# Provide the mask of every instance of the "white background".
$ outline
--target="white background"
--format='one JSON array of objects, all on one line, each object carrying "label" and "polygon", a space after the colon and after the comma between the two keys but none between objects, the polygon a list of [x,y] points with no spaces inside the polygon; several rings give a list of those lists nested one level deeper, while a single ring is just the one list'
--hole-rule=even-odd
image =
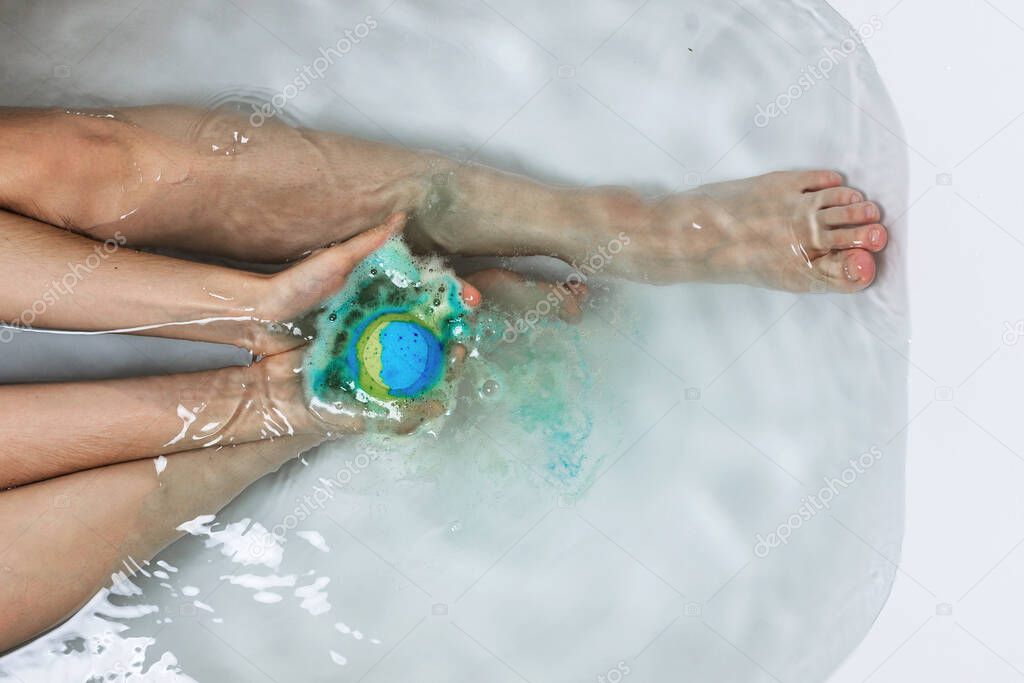
[{"label": "white background", "polygon": [[869,636],[831,679],[832,683],[907,681],[1018,681],[1024,678],[1024,523],[1024,461],[1024,414],[1021,410],[1023,346],[1003,343],[1004,323],[1024,319],[1024,285],[1019,156],[1024,147],[1024,3],[1007,0],[832,0],[832,4],[856,27],[877,14],[885,24],[868,46],[902,117],[911,170],[909,271],[912,325],[910,415],[920,413],[909,428],[906,534],[900,571],[891,598]]}]

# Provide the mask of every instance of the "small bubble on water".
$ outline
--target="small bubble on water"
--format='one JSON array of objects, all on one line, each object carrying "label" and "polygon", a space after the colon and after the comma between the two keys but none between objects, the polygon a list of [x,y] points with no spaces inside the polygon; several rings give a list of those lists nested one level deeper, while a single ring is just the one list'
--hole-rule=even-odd
[{"label": "small bubble on water", "polygon": [[497,396],[500,391],[500,385],[495,379],[487,379],[482,385],[480,391],[480,396],[489,398]]},{"label": "small bubble on water", "polygon": [[462,529],[463,525],[460,520],[456,520],[450,524],[447,531],[451,534],[456,534]]}]

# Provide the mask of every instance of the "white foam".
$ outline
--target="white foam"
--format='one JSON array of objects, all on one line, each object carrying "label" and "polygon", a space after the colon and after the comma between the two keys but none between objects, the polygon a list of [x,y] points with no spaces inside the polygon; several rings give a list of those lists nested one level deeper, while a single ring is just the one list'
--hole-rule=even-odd
[{"label": "white foam", "polygon": [[319,532],[311,530],[305,531],[297,531],[295,536],[302,538],[308,542],[315,548],[325,553],[331,551],[323,536]]}]

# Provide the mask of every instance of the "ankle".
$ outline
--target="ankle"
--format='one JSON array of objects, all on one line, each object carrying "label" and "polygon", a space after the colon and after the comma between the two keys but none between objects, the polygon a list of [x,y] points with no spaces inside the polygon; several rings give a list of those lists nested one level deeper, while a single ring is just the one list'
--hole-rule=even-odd
[{"label": "ankle", "polygon": [[462,164],[440,156],[431,155],[418,164],[409,177],[397,182],[391,189],[396,198],[394,208],[406,212],[409,218],[404,233],[409,242],[419,250],[450,255],[465,251],[467,241],[473,239],[462,228],[453,213],[458,204],[465,181],[466,172]]},{"label": "ankle", "polygon": [[694,191],[646,198],[633,190],[617,188],[597,188],[590,212],[582,214],[587,221],[581,229],[569,262],[584,276],[610,275],[652,283],[702,280],[708,278],[706,258],[716,239],[716,209],[702,192]]},{"label": "ankle", "polygon": [[629,261],[629,245],[649,230],[651,225],[658,220],[659,203],[646,198],[632,190],[620,187],[600,187],[578,193],[569,230],[563,248],[563,259],[586,276],[596,275],[607,269],[610,273],[623,274],[625,266]]}]

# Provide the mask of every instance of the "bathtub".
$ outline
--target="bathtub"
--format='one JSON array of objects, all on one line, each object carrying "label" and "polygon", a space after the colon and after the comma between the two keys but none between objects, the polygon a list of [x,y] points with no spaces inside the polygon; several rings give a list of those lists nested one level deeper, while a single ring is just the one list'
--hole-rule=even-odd
[{"label": "bathtub", "polygon": [[[437,441],[392,442],[385,458],[352,471],[353,444],[329,443],[260,481],[156,559],[177,569],[172,578],[124,577],[137,591],[112,585],[67,623],[0,660],[0,676],[25,681],[60,679],[158,680],[547,681],[582,680],[821,681],[863,640],[888,597],[900,555],[907,404],[906,167],[898,119],[870,57],[870,36],[885,29],[884,20],[851,27],[824,2],[669,0],[545,3],[484,0],[283,3],[267,1],[142,3],[6,3],[0,17],[11,39],[0,41],[4,106],[95,106],[172,102],[271,113],[292,122],[450,154],[566,185],[622,184],[657,194],[778,169],[835,168],[884,207],[891,238],[873,288],[859,295],[791,294],[723,285],[653,286],[596,278],[598,296],[579,333],[594,382],[579,400],[595,423],[585,445],[593,470],[583,485],[551,486],[517,465],[522,455],[546,447],[498,421],[478,422],[472,435],[455,435],[446,469],[429,477],[396,476],[396,466]],[[119,336],[75,339],[24,332],[9,343],[0,366],[5,381],[80,378],[206,368],[249,360],[238,348]],[[298,501],[348,466],[353,481],[298,519]],[[288,575],[298,577],[277,602],[260,599],[260,580]],[[300,90],[295,77],[327,53],[332,63]],[[513,266],[558,275],[560,265],[533,259]],[[292,528],[265,547],[251,541],[278,524]]]}]

